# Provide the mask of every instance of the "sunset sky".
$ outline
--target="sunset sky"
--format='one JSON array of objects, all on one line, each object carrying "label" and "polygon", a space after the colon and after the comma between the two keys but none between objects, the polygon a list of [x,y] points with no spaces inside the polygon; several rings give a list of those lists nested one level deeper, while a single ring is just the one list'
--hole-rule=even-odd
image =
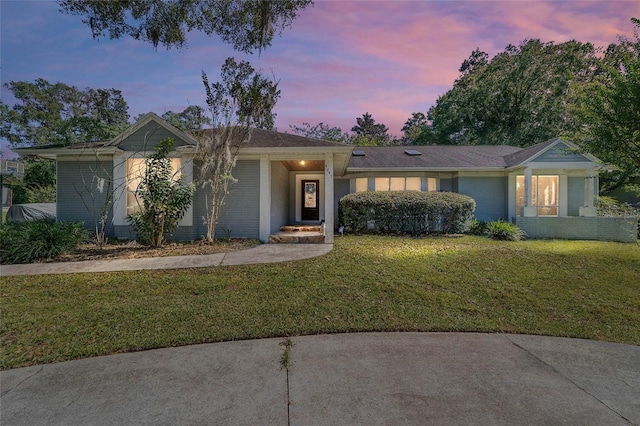
[{"label": "sunset sky", "polygon": [[[230,56],[250,61],[254,67],[279,79],[282,95],[275,109],[277,130],[287,131],[291,125],[326,123],[348,132],[363,113],[369,112],[377,122],[387,124],[392,135],[401,136],[401,128],[412,112],[426,112],[438,97],[451,88],[461,63],[476,47],[492,56],[508,46],[529,38],[560,42],[573,39],[605,47],[620,34],[632,35],[631,17],[640,17],[640,1],[318,1],[302,13],[289,29],[259,56],[235,52],[217,38],[195,33],[190,34],[187,48],[167,50],[128,38],[118,40],[94,39],[78,17],[59,13],[57,3],[50,1],[7,1],[1,0],[1,82],[32,81],[39,78],[84,88],[115,88],[121,90],[132,117],[151,111],[160,114],[170,110],[178,113],[190,105],[203,105],[205,96],[201,80],[202,70],[215,80],[225,59]],[[3,86],[2,101],[11,105],[15,101]]]}]

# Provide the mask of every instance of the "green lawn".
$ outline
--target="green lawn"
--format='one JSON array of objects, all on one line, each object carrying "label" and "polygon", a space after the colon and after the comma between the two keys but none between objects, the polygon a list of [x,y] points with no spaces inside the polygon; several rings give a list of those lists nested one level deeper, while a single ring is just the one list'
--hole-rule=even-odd
[{"label": "green lawn", "polygon": [[1,278],[0,365],[2,369],[120,352],[215,341],[336,332],[373,331],[467,331],[522,333],[577,337],[640,345],[640,244],[555,241],[499,242],[479,237],[440,237],[418,238],[349,236],[336,239],[334,251],[324,257],[287,263],[204,269],[17,277]]}]

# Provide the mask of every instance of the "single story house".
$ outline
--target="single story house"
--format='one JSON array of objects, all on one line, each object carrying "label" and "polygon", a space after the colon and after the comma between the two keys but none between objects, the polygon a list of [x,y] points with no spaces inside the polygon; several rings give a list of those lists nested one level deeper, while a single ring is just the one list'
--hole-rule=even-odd
[{"label": "single story house", "polygon": [[[486,221],[500,219],[514,221],[533,237],[590,238],[611,237],[612,231],[608,228],[595,234],[585,229],[605,226],[581,219],[596,219],[595,203],[598,187],[598,172],[602,166],[596,157],[578,152],[575,144],[559,139],[553,139],[525,149],[511,146],[420,146],[356,147],[291,134],[255,129],[249,143],[241,148],[233,175],[238,181],[230,187],[217,228],[220,237],[229,231],[233,237],[257,238],[265,242],[284,225],[324,223],[325,243],[333,243],[339,199],[349,193],[368,190],[382,191],[395,190],[451,191],[469,195],[477,201],[476,218]],[[196,181],[198,165],[195,155],[196,140],[189,134],[181,131],[151,112],[113,140],[96,144],[18,149],[19,153],[54,159],[57,163],[57,219],[63,221],[84,221],[91,230],[103,206],[111,197],[108,210],[111,227],[108,235],[113,238],[135,238],[126,216],[136,208],[135,189],[140,177],[136,172],[157,143],[168,137],[174,138],[173,164],[185,182]],[[175,239],[194,240],[206,235],[207,192],[198,186],[192,204],[174,235]]]}]

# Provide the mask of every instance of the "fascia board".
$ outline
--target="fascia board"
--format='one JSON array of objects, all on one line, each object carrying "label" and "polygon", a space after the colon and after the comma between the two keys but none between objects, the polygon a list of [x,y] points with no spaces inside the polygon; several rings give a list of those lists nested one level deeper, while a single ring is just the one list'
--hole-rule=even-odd
[{"label": "fascia board", "polygon": [[498,171],[501,172],[506,170],[502,167],[484,168],[459,168],[447,167],[371,167],[361,168],[347,167],[347,173],[377,172],[454,172],[494,172]]},{"label": "fascia board", "polygon": [[33,148],[32,149],[26,148],[18,149],[14,150],[19,154],[23,155],[32,155],[44,158],[55,159],[58,157],[98,156],[113,156],[123,152],[122,150],[116,147],[86,148],[74,148],[72,149],[60,147],[60,148],[41,149]]}]

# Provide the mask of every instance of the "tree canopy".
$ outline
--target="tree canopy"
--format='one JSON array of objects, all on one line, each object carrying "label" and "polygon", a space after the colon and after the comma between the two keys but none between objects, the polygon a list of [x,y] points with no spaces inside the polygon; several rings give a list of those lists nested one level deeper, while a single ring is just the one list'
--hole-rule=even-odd
[{"label": "tree canopy", "polygon": [[425,114],[421,112],[414,112],[411,117],[407,120],[402,128],[403,136],[400,142],[405,145],[426,145],[431,144],[430,134],[431,130],[429,127],[427,118]]},{"label": "tree canopy", "polygon": [[0,102],[0,136],[5,137],[14,147],[59,144],[64,145],[80,142],[92,142],[113,138],[128,126],[128,107],[119,90],[113,89],[96,89],[88,88],[83,90],[59,82],[54,84],[43,79],[38,79],[34,82],[16,81],[7,82],[4,86],[10,90],[18,102],[13,107]]},{"label": "tree canopy", "polygon": [[255,50],[261,51],[270,46],[275,34],[280,35],[284,29],[290,26],[299,13],[311,4],[311,0],[139,0],[113,1],[76,0],[57,0],[62,12],[83,17],[81,21],[89,27],[94,38],[108,36],[112,39],[117,39],[127,36],[150,43],[155,47],[182,48],[187,44],[187,34],[191,31],[200,31],[210,36],[216,34],[224,42],[232,45],[235,50],[250,53]]},{"label": "tree canopy", "polygon": [[272,111],[280,96],[277,82],[269,79],[258,72],[246,61],[236,62],[234,58],[228,58],[221,69],[221,77],[218,82],[210,83],[206,74],[202,72],[202,80],[205,87],[207,105],[214,128],[193,133],[197,140],[197,157],[201,164],[198,181],[209,193],[206,218],[207,230],[206,240],[214,241],[219,217],[229,186],[236,181],[232,174],[240,148],[250,140],[253,127],[272,129],[275,115]]},{"label": "tree canopy", "polygon": [[390,137],[388,133],[389,128],[382,123],[376,123],[371,114],[367,112],[361,117],[356,117],[356,126],[353,126],[351,130],[354,134],[353,138],[350,141],[351,144],[364,146],[387,145],[390,143]]},{"label": "tree canopy", "polygon": [[553,42],[544,43],[536,39],[523,41],[519,46],[509,45],[489,61],[487,53],[476,50],[462,64],[459,70],[461,74],[455,82],[453,88],[439,98],[427,114],[430,125],[432,143],[445,144],[505,144],[524,147],[552,138],[564,133],[574,125],[568,110],[567,96],[572,85],[589,81],[593,76],[596,49],[590,44],[573,41],[557,44]]},{"label": "tree canopy", "polygon": [[631,19],[636,27],[634,32],[635,40],[623,36],[619,36],[619,43],[610,45],[598,67],[597,77],[589,84],[575,89],[577,102],[575,102],[573,111],[581,124],[572,138],[588,151],[607,163],[616,165],[625,177],[640,174],[640,34],[640,19]]},{"label": "tree canopy", "polygon": [[308,123],[303,123],[302,126],[291,125],[289,126],[293,133],[303,136],[313,138],[342,143],[344,143],[348,141],[350,137],[348,133],[343,133],[341,127],[331,127],[321,122],[313,127]]},{"label": "tree canopy", "polygon": [[[173,126],[183,131],[190,131],[201,130],[211,125],[211,120],[207,115],[202,107],[193,105],[189,105],[184,111],[177,113],[172,111],[168,111],[162,114],[161,118],[165,120]],[[134,119],[137,121],[147,114],[145,113],[139,115]]]}]

